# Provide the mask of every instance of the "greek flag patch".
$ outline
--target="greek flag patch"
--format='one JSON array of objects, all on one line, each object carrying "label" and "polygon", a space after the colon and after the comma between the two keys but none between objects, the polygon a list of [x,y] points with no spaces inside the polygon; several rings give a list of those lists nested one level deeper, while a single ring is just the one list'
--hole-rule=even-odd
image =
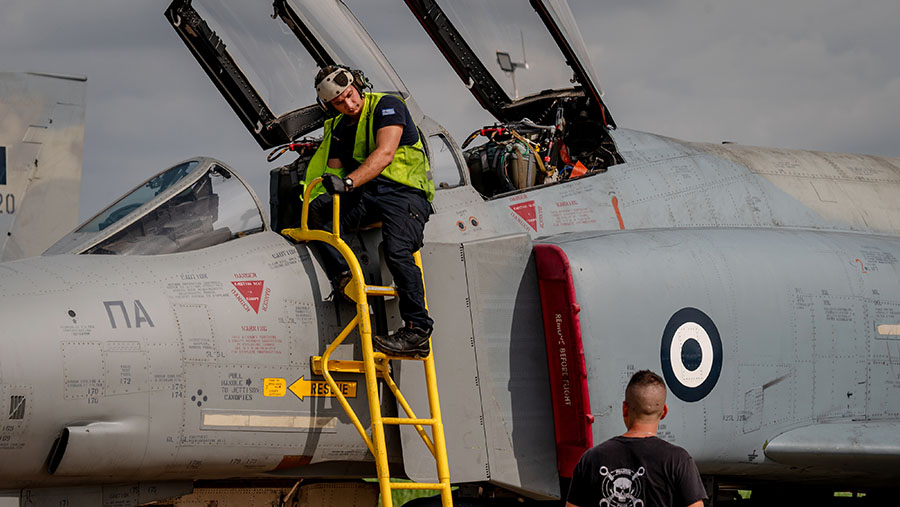
[{"label": "greek flag patch", "polygon": [[382,115],[384,116],[396,114],[394,108],[385,108],[383,109],[382,110]]}]

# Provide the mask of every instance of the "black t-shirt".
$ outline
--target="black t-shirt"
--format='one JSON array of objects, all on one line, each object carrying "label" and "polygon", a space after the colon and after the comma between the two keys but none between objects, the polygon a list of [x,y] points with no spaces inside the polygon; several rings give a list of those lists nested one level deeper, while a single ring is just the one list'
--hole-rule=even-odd
[{"label": "black t-shirt", "polygon": [[687,451],[656,437],[636,438],[617,436],[591,449],[584,454],[575,468],[568,495],[568,502],[580,507],[595,507],[599,505],[614,507],[677,507],[689,505],[707,496],[695,463]]},{"label": "black t-shirt", "polygon": [[[403,125],[403,130],[399,145],[414,145],[419,139],[418,131],[403,101],[396,97],[389,95],[384,95],[370,112],[373,126],[372,132],[375,137],[379,129],[386,126],[397,125]],[[353,158],[357,123],[344,116],[333,129],[329,154],[329,158],[338,158],[348,173],[356,169],[361,164]],[[371,152],[376,147],[376,138],[371,138],[369,142]],[[360,121],[364,122],[368,119],[361,116]],[[369,128],[364,123],[361,128]]]}]

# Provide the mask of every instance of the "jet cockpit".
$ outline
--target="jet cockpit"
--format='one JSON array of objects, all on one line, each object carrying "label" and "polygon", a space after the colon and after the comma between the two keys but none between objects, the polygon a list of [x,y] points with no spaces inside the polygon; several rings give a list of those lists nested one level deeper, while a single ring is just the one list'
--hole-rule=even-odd
[{"label": "jet cockpit", "polygon": [[44,255],[69,253],[74,254],[153,255],[191,251],[208,247],[265,230],[265,215],[258,200],[245,181],[223,163],[209,158],[198,158],[182,162],[152,177],[97,214],[49,248]]}]

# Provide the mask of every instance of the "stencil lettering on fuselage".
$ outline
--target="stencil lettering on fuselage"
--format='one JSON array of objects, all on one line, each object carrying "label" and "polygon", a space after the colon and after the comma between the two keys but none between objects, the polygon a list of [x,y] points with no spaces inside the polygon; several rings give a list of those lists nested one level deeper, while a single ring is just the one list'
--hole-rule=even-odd
[{"label": "stencil lettering on fuselage", "polygon": [[661,365],[666,383],[673,394],[683,401],[692,402],[699,401],[708,395],[716,385],[721,371],[723,356],[721,338],[713,321],[703,312],[695,308],[683,308],[673,315],[666,326],[662,339],[660,353]]},{"label": "stencil lettering on fuselage", "polygon": [[[10,192],[0,192],[0,214],[14,214],[16,206],[16,199],[14,194]],[[4,146],[0,146],[0,185],[7,185],[7,148]]]},{"label": "stencil lettering on fuselage", "polygon": [[[118,301],[103,301],[112,330],[119,328],[119,323],[123,321],[126,328],[132,328],[132,320],[135,328],[140,328],[142,323],[150,327],[154,327],[152,320],[140,300],[133,300],[133,319],[129,318],[129,313],[124,302],[120,300]],[[119,311],[114,311],[115,307]],[[116,316],[118,313],[118,320]]]}]

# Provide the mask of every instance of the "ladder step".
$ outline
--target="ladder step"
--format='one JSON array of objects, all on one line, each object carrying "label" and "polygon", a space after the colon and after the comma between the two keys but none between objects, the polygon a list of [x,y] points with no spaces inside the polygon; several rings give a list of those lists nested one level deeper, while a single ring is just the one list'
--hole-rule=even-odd
[{"label": "ladder step", "polygon": [[[365,374],[365,366],[364,361],[350,360],[329,360],[329,364],[328,368],[330,372],[351,373]],[[376,370],[381,373],[390,372],[388,361],[393,360],[424,361],[428,358],[414,358],[402,356],[389,356],[381,352],[374,352],[374,359]],[[314,373],[318,375],[323,375],[322,356],[312,356],[312,368]]]},{"label": "ladder step", "polygon": [[365,285],[365,292],[367,295],[380,296],[398,296],[397,289],[393,287],[383,286],[369,285]]},{"label": "ladder step", "polygon": [[436,419],[416,418],[385,417],[381,419],[384,424],[390,424],[401,425],[405,424],[412,425],[432,425],[436,424]]},{"label": "ladder step", "polygon": [[411,483],[391,482],[390,485],[391,489],[401,489],[406,490],[417,489],[440,490],[450,486],[439,483]]},{"label": "ladder step", "polygon": [[[355,373],[365,374],[365,365],[364,361],[350,360],[328,360],[328,372]],[[312,356],[312,368],[314,373],[318,375],[323,375],[322,356]],[[382,372],[389,372],[389,367],[386,361],[386,357],[379,358],[376,354],[375,361],[375,365],[376,371]]]}]

